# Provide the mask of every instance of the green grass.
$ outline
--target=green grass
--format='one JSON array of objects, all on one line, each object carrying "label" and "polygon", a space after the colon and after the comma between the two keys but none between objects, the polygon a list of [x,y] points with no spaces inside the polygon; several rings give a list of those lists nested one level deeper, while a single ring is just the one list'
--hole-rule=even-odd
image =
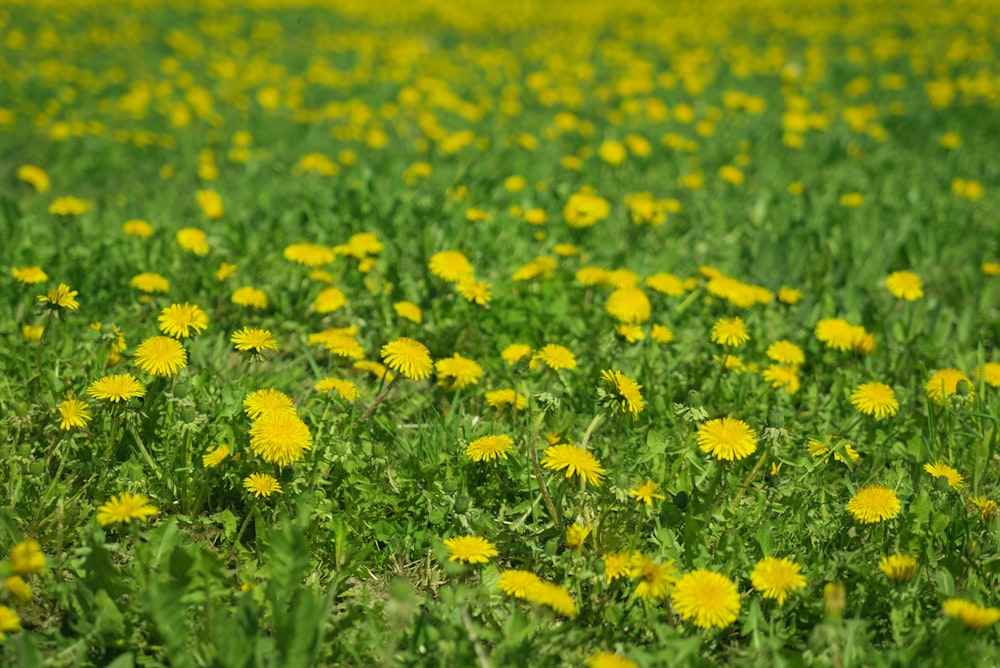
[{"label": "green grass", "polygon": [[[0,318],[0,576],[23,575],[33,597],[18,601],[16,580],[0,586],[0,658],[5,664],[65,666],[562,665],[640,665],[877,665],[997,661],[997,539],[1000,300],[997,163],[996,7],[952,8],[949,3],[717,3],[709,23],[700,4],[533,3],[500,9],[492,3],[206,7],[191,3],[123,4],[111,12],[83,2],[42,8],[0,2],[4,79],[0,84],[0,296],[8,306]],[[604,557],[624,551],[670,564],[677,579],[699,569],[725,575],[739,591],[739,613],[712,628],[696,627],[673,592],[657,600],[636,596],[640,572],[608,579]],[[419,340],[435,361],[460,353],[484,370],[479,382],[456,390],[442,379],[384,381],[308,339],[312,334],[351,326],[368,361],[399,336]],[[252,442],[244,399],[262,387],[287,394],[313,443],[288,467],[266,462]],[[206,330],[182,341],[188,364],[174,376],[154,378],[134,358],[166,306],[195,303],[208,314]],[[719,461],[698,447],[700,424],[723,416],[742,420],[755,432],[756,450],[738,461]],[[652,306],[638,342],[623,337],[604,305],[629,272]],[[492,292],[488,305],[473,304],[428,265],[443,250],[461,251]],[[500,575],[518,568],[566,589],[575,614],[503,594]],[[765,556],[787,557],[799,565],[806,582],[779,605],[755,587],[750,574]],[[604,470],[600,486],[537,464],[555,442],[585,445]],[[500,354],[511,343],[563,345],[575,355],[575,369],[507,363]],[[860,523],[846,505],[867,484],[893,489],[901,510],[883,522]],[[767,380],[770,343],[791,340],[805,352],[794,393]],[[841,317],[874,337],[874,351],[833,350],[815,336],[818,322]],[[618,369],[640,384],[645,406],[634,421],[614,409],[602,371]],[[142,494],[158,512],[147,521],[101,524],[98,509],[123,492]],[[851,393],[868,381],[890,385],[900,407],[879,421],[852,406]],[[609,216],[583,230],[567,224],[566,201],[589,188],[610,204]],[[103,376],[132,372],[148,390],[116,406],[86,393]],[[325,279],[284,257],[284,248],[305,241],[338,250]],[[642,192],[677,204],[661,226],[635,222],[625,197]],[[479,565],[454,562],[444,540],[467,535],[485,538],[498,552]],[[516,445],[505,459],[476,463],[465,454],[469,441],[506,433]],[[255,358],[235,351],[231,334],[246,326],[269,330],[279,346]],[[744,320],[750,341],[734,349],[712,342],[713,324],[734,316]],[[933,372],[953,367],[970,381],[942,403],[928,396]],[[598,156],[602,143],[639,136],[651,145],[614,166]],[[902,269],[922,278],[924,296],[909,302],[892,296],[885,278]],[[895,584],[879,568],[880,558],[894,553],[916,558],[917,576]],[[716,273],[771,292],[750,307],[709,279]],[[61,430],[59,407],[69,393],[88,404],[91,421]],[[362,260],[337,249],[358,232],[374,233],[384,248]],[[682,296],[666,296],[644,285],[645,277],[665,271],[689,281]],[[78,292],[79,309],[49,309],[37,299],[63,282]],[[943,612],[949,598],[982,605],[983,630]],[[41,574],[18,565],[11,550],[37,540],[48,564]],[[351,380],[360,394],[354,402],[313,388],[325,376]],[[181,248],[176,233],[186,226],[204,230],[210,251],[200,256]],[[243,486],[249,474],[271,474],[282,492],[255,499]],[[146,296],[129,284],[142,271],[168,278],[168,292]],[[529,399],[523,408],[496,410],[485,393],[514,388]],[[313,307],[327,280],[345,294],[345,305],[327,314]],[[230,301],[240,285],[262,289],[268,308],[250,309]],[[53,215],[50,204],[70,194],[91,204],[79,215]],[[219,193],[225,213],[211,219],[195,198],[204,189]],[[522,281],[513,275],[538,257],[551,258],[552,272]],[[323,153],[338,173],[303,173],[300,159]],[[41,167],[52,187],[39,190],[18,175],[23,164]],[[965,478],[957,488],[923,468],[939,461]],[[609,271],[608,281],[588,287],[575,276],[585,266]],[[137,218],[152,224],[149,240],[123,234],[122,224]],[[422,308],[421,324],[399,317],[392,306],[403,299]],[[11,270],[38,265],[48,279],[25,286]],[[647,480],[663,495],[647,505],[628,493]],[[567,545],[567,529],[576,522],[591,530],[579,547]],[[232,453],[216,468],[201,458],[224,442]],[[783,285],[802,291],[793,305],[776,298]],[[403,177],[419,161],[432,165],[428,177]],[[744,181],[730,184],[719,171],[737,165]],[[668,344],[651,338],[657,323],[674,333]],[[952,82],[954,97],[935,101],[942,80]],[[546,224],[529,225],[522,212],[538,208]],[[24,335],[25,324],[45,327],[41,342]],[[527,186],[513,193],[503,183],[516,174]],[[214,275],[224,262],[238,266],[224,281]],[[463,130],[472,140],[456,151],[449,146]],[[115,327],[127,344],[114,361]],[[960,147],[943,147],[946,132],[961,137]],[[242,155],[237,132],[251,137]]]}]

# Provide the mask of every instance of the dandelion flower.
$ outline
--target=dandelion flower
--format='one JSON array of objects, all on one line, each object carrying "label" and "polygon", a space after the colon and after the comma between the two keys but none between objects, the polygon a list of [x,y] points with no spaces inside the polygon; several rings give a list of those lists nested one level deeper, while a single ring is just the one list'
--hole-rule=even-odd
[{"label": "dandelion flower", "polygon": [[640,580],[635,589],[635,596],[642,599],[664,599],[669,595],[672,587],[677,581],[677,574],[673,561],[667,561],[663,563],[657,563],[647,555],[637,553],[631,558],[630,577]]},{"label": "dandelion flower", "polygon": [[766,354],[768,358],[780,364],[786,365],[801,366],[805,361],[804,353],[801,347],[787,340],[780,340],[771,344],[767,349]]},{"label": "dandelion flower", "polygon": [[145,521],[150,517],[160,512],[150,504],[150,500],[144,496],[126,492],[118,496],[112,496],[110,500],[97,509],[97,520],[103,526],[115,523],[130,523],[133,519],[139,521]]},{"label": "dandelion flower", "polygon": [[360,360],[365,356],[364,350],[353,334],[349,333],[352,328],[331,328],[323,332],[309,335],[308,340],[309,345],[319,344],[334,355],[351,359]]},{"label": "dandelion flower", "polygon": [[594,455],[589,451],[571,444],[560,444],[551,446],[546,449],[544,458],[541,464],[546,468],[557,471],[565,469],[567,478],[573,475],[578,475],[587,482],[599,487],[603,482],[604,470]]},{"label": "dandelion flower", "polygon": [[566,546],[572,549],[575,549],[581,546],[591,531],[591,528],[577,522],[567,527],[566,538]]},{"label": "dandelion flower", "polygon": [[150,238],[153,234],[153,228],[150,223],[144,220],[132,219],[124,222],[122,228],[122,233],[129,236],[135,236],[145,240]]},{"label": "dandelion flower", "polygon": [[575,369],[577,366],[577,361],[575,355],[568,349],[563,346],[549,343],[535,353],[535,359],[543,362],[552,369],[557,371],[563,369]]},{"label": "dandelion flower", "polygon": [[61,418],[60,425],[60,429],[67,431],[79,427],[85,427],[86,423],[90,421],[92,416],[86,403],[73,397],[72,394],[67,394],[66,398],[59,404],[58,408]]},{"label": "dandelion flower", "polygon": [[232,303],[249,308],[261,309],[266,309],[268,305],[268,300],[266,294],[262,291],[256,288],[249,286],[243,286],[234,291],[231,297]]},{"label": "dandelion flower", "polygon": [[11,272],[14,278],[19,282],[23,284],[35,284],[47,281],[49,276],[38,266],[26,266],[24,267],[16,267],[12,268]]},{"label": "dandelion flower", "polygon": [[945,478],[949,486],[955,489],[961,489],[965,487],[964,477],[955,469],[941,462],[927,463],[922,467],[925,471],[935,478],[940,477]]},{"label": "dandelion flower", "polygon": [[175,375],[182,369],[187,366],[187,354],[182,344],[175,339],[163,336],[155,336],[144,341],[137,347],[134,356],[135,363],[141,370],[156,376],[167,377]]},{"label": "dandelion flower", "polygon": [[587,668],[637,668],[637,664],[629,659],[607,651],[602,651],[587,659],[585,663]]},{"label": "dandelion flower", "polygon": [[353,402],[358,398],[359,394],[358,388],[352,381],[330,377],[328,377],[319,381],[314,385],[314,389],[326,393],[334,391],[343,399],[349,402]]},{"label": "dandelion flower", "polygon": [[224,207],[221,196],[215,190],[197,190],[195,194],[197,203],[205,216],[210,219],[216,219],[221,218],[224,214]]},{"label": "dandelion flower", "polygon": [[818,340],[825,344],[828,348],[844,352],[851,350],[854,346],[855,334],[853,326],[845,320],[837,318],[820,320],[815,327],[815,335]]},{"label": "dandelion flower", "polygon": [[263,413],[252,424],[250,430],[250,448],[265,461],[282,466],[290,465],[303,457],[304,451],[312,448],[312,438],[307,426],[293,410],[271,410]]},{"label": "dandelion flower", "polygon": [[534,352],[531,346],[520,343],[514,343],[507,346],[501,353],[501,358],[510,365],[515,365],[521,360],[527,357],[532,356]]},{"label": "dandelion flower", "polygon": [[486,539],[469,535],[446,539],[442,542],[450,551],[449,561],[457,561],[470,564],[488,563],[489,559],[499,554],[495,546]]},{"label": "dandelion flower", "polygon": [[527,398],[512,389],[502,389],[486,393],[485,397],[487,402],[496,409],[499,410],[507,406],[515,406],[517,410],[524,410],[527,406]]},{"label": "dandelion flower", "polygon": [[456,289],[468,302],[483,306],[489,303],[492,299],[491,290],[492,286],[489,283],[477,281],[472,276],[465,276],[457,282]]},{"label": "dandelion flower", "polygon": [[986,384],[992,387],[1000,387],[1000,363],[996,362],[987,362],[981,367],[977,367],[974,373],[977,378],[981,378]]},{"label": "dandelion flower", "polygon": [[711,342],[731,347],[738,347],[742,345],[750,339],[744,321],[738,317],[732,318],[720,318],[713,326],[711,334]]},{"label": "dandelion flower", "polygon": [[675,584],[671,598],[674,610],[685,620],[693,620],[694,624],[701,628],[724,628],[736,620],[740,607],[740,598],[736,585],[726,576],[712,571],[699,569],[683,575]]},{"label": "dandelion flower", "polygon": [[697,440],[700,449],[718,459],[727,461],[740,460],[755,452],[757,445],[757,437],[752,428],[744,421],[727,417],[719,419],[710,420],[699,426]]},{"label": "dandelion flower", "polygon": [[657,499],[661,500],[666,499],[664,495],[656,493],[659,484],[651,480],[647,480],[635,488],[628,491],[628,493],[639,501],[649,506],[653,505],[653,500]]},{"label": "dandelion flower", "polygon": [[[815,440],[810,440],[807,444],[807,448],[810,454],[815,457],[822,457],[831,452],[830,446],[822,442]],[[861,457],[849,442],[843,445],[843,450],[851,461],[855,461]],[[844,461],[841,455],[834,453],[834,459],[839,462]],[[827,437],[829,440],[844,440],[832,435]]]},{"label": "dandelion flower", "polygon": [[996,502],[983,496],[977,497],[970,497],[969,502],[971,506],[978,510],[981,520],[985,522],[993,519],[1000,515],[1000,508]]},{"label": "dandelion flower", "polygon": [[22,335],[25,341],[31,342],[40,340],[44,330],[44,326],[28,324],[27,323],[22,325]]},{"label": "dandelion flower", "polygon": [[13,609],[5,605],[0,605],[0,643],[3,642],[5,633],[18,632],[22,630],[20,617]]},{"label": "dandelion flower", "polygon": [[169,291],[170,285],[169,280],[159,274],[151,272],[144,272],[133,277],[130,282],[131,287],[147,294],[160,293],[165,293]]},{"label": "dandelion flower", "polygon": [[456,353],[451,357],[438,360],[435,364],[436,373],[441,380],[452,379],[451,389],[457,389],[477,384],[484,374],[482,367],[474,361]]},{"label": "dandelion flower", "polygon": [[514,444],[513,439],[509,436],[501,434],[502,435],[489,435],[478,438],[469,443],[466,449],[466,455],[474,461],[490,461],[500,458],[506,459],[507,455],[513,448]]},{"label": "dandelion flower", "polygon": [[786,286],[780,286],[778,293],[778,298],[780,302],[789,305],[793,305],[799,302],[805,295],[799,290]]},{"label": "dandelion flower", "polygon": [[575,275],[575,279],[582,284],[586,286],[595,286],[604,285],[607,281],[608,274],[607,270],[599,267],[589,266],[578,270]]},{"label": "dandelion flower", "polygon": [[889,580],[898,583],[904,583],[910,581],[915,577],[918,570],[918,562],[913,556],[896,554],[888,557],[882,557],[880,564],[880,568]]},{"label": "dandelion flower", "polygon": [[113,403],[117,403],[135,397],[143,397],[146,393],[146,389],[131,373],[106,376],[92,383],[87,390],[88,395],[99,400],[107,400]]},{"label": "dandelion flower", "polygon": [[222,262],[214,274],[215,279],[221,282],[226,280],[232,276],[238,268],[237,264]]},{"label": "dandelion flower", "polygon": [[49,190],[51,183],[48,175],[43,169],[35,165],[26,164],[20,166],[16,172],[17,178],[33,186],[37,192],[45,192]]},{"label": "dandelion flower", "polygon": [[[3,586],[8,594],[10,595],[22,605],[25,605],[31,601],[32,597],[32,591],[24,579],[15,575],[4,578]],[[2,617],[2,612],[0,612],[0,632],[11,629],[5,628],[5,623]],[[4,639],[0,635],[0,642]]]},{"label": "dandelion flower", "polygon": [[672,342],[675,337],[673,332],[666,326],[659,324],[654,324],[651,329],[650,336],[656,343],[665,344]]},{"label": "dandelion flower", "polygon": [[244,399],[243,404],[245,412],[251,420],[255,420],[265,413],[270,411],[279,410],[290,410],[294,411],[293,403],[290,397],[281,391],[269,388],[263,388],[253,392]]},{"label": "dandelion flower", "polygon": [[795,394],[800,388],[799,370],[797,366],[778,364],[772,364],[761,373],[761,377],[766,381],[771,383],[772,387],[776,389],[783,389],[789,394]]},{"label": "dandelion flower", "polygon": [[635,343],[644,339],[645,338],[645,334],[641,326],[632,324],[619,324],[615,330],[617,335],[623,338],[629,343]]},{"label": "dandelion flower", "polygon": [[78,294],[78,292],[69,288],[66,284],[60,283],[56,289],[47,291],[45,295],[38,296],[37,300],[42,303],[55,308],[64,308],[70,310],[75,310],[79,308],[79,304],[75,299]]},{"label": "dandelion flower", "polygon": [[386,382],[392,381],[394,376],[385,366],[378,362],[367,360],[360,360],[353,363],[353,368],[369,372],[377,378]]},{"label": "dandelion flower", "polygon": [[205,232],[197,228],[191,227],[184,227],[176,233],[176,238],[179,245],[185,250],[199,256],[206,254],[211,250],[207,242]]},{"label": "dandelion flower", "polygon": [[881,522],[896,517],[900,511],[900,502],[894,491],[879,485],[868,485],[859,490],[849,501],[845,509],[858,521],[865,524]]},{"label": "dandelion flower", "polygon": [[879,419],[896,415],[899,405],[892,388],[880,382],[870,382],[861,385],[853,392],[850,399],[855,408],[861,412]]},{"label": "dandelion flower", "polygon": [[68,216],[79,215],[88,211],[91,207],[91,202],[72,196],[64,196],[56,199],[49,207],[48,211],[53,214],[63,216]]},{"label": "dandelion flower", "polygon": [[23,576],[43,573],[46,566],[46,560],[39,543],[33,539],[24,539],[15,545],[10,552],[7,559],[13,573]]},{"label": "dandelion flower", "polygon": [[899,271],[891,274],[886,278],[886,285],[889,290],[897,299],[901,299],[907,301],[916,301],[924,296],[922,281],[919,276],[914,273],[907,271]]},{"label": "dandelion flower", "polygon": [[425,379],[430,376],[433,370],[433,364],[428,348],[420,342],[408,337],[400,337],[383,346],[381,350],[382,358],[388,367],[400,373],[407,378],[418,381]]},{"label": "dandelion flower", "polygon": [[281,493],[282,489],[279,482],[273,476],[266,474],[251,474],[244,479],[242,483],[243,487],[256,498],[267,497],[274,493]]},{"label": "dandelion flower", "polygon": [[442,251],[432,256],[429,262],[429,269],[432,274],[448,282],[456,283],[465,278],[473,277],[473,269],[466,256],[457,251]]},{"label": "dandelion flower", "polygon": [[556,612],[570,618],[575,617],[577,613],[576,604],[568,590],[564,587],[551,583],[541,582],[527,589],[526,599],[532,602],[547,606]]},{"label": "dandelion flower", "polygon": [[173,304],[163,309],[158,319],[159,323],[159,328],[163,333],[176,338],[187,338],[193,334],[200,334],[208,325],[207,313],[197,305],[186,303],[182,304]]},{"label": "dandelion flower", "polygon": [[232,335],[231,341],[236,349],[242,352],[251,352],[259,355],[263,350],[278,350],[278,343],[270,331],[264,329],[249,327],[244,327]]},{"label": "dandelion flower", "polygon": [[607,554],[602,557],[605,573],[605,583],[608,584],[617,579],[631,575],[633,564],[633,555],[627,551]]},{"label": "dandelion flower", "polygon": [[529,571],[513,569],[500,573],[498,584],[499,588],[506,594],[513,597],[523,599],[527,599],[527,592],[533,587],[542,582],[538,576]]},{"label": "dandelion flower", "polygon": [[332,263],[336,257],[330,248],[318,244],[308,243],[300,243],[288,246],[284,249],[283,254],[284,258],[290,261],[309,267],[318,267],[323,265]]},{"label": "dandelion flower", "polygon": [[419,306],[409,301],[402,301],[394,303],[393,308],[398,316],[417,324],[422,324],[422,312]]},{"label": "dandelion flower", "polygon": [[651,305],[648,298],[641,289],[633,287],[624,287],[616,290],[609,295],[605,305],[605,311],[619,322],[629,324],[640,324],[649,320],[651,313]]},{"label": "dandelion flower", "polygon": [[202,465],[207,468],[215,468],[227,458],[231,452],[230,447],[226,444],[220,444],[211,451],[202,456]]},{"label": "dandelion flower", "polygon": [[610,213],[611,205],[609,201],[588,190],[571,194],[563,208],[563,215],[567,225],[573,228],[585,228],[593,226],[597,222],[606,218]]},{"label": "dandelion flower", "polygon": [[313,303],[313,310],[317,313],[324,314],[334,312],[343,307],[346,302],[345,294],[336,287],[328,287],[319,292]]},{"label": "dandelion flower", "polygon": [[678,276],[668,273],[659,273],[647,277],[645,281],[645,285],[650,288],[665,295],[675,297],[683,296],[686,292],[683,281]]},{"label": "dandelion flower", "polygon": [[936,371],[930,378],[925,385],[926,394],[936,403],[941,404],[945,402],[947,398],[956,394],[960,381],[964,381],[969,384],[970,393],[972,389],[968,376],[963,372],[957,369],[951,368],[947,368]]},{"label": "dandelion flower", "polygon": [[757,563],[751,574],[750,578],[753,585],[766,599],[775,599],[779,606],[783,604],[790,593],[805,586],[807,581],[801,574],[801,565],[787,558],[778,558],[769,556]]},{"label": "dandelion flower", "polygon": [[947,616],[957,619],[968,628],[975,630],[980,630],[990,627],[1000,619],[1000,609],[993,607],[984,607],[967,600],[952,598],[945,601],[942,606],[943,613]]}]

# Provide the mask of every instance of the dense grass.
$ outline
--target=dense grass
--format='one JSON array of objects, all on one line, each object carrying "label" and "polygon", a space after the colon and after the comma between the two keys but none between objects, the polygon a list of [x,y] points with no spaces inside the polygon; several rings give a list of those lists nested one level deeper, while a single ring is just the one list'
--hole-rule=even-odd
[{"label": "dense grass", "polygon": [[[1000,22],[994,3],[716,3],[595,2],[561,3],[227,3],[0,4],[0,222],[6,310],[0,320],[1,575],[0,602],[0,660],[17,665],[612,665],[811,664],[839,666],[996,661],[1000,549],[997,542],[1000,296],[997,44]],[[267,430],[243,402],[268,387],[288,397],[312,444],[276,464],[250,430]],[[205,311],[207,327],[181,339],[186,365],[156,377],[142,359],[165,308],[188,302]],[[752,435],[733,461],[712,456],[707,431],[720,418],[737,418]],[[349,327],[360,357],[393,365],[395,380],[366,371],[311,336]],[[402,336],[421,342],[436,365],[417,380],[386,355]],[[560,443],[582,446],[604,474],[587,482],[554,466]],[[463,253],[487,298],[470,299],[472,284],[442,276],[433,259],[443,250]],[[91,391],[102,378],[127,372],[143,384],[145,394],[114,405]],[[771,555],[795,562],[782,603],[769,594],[757,566]],[[867,485],[881,486],[899,503],[872,523],[850,501]],[[851,397],[866,383],[884,384],[899,404],[879,419]],[[116,523],[105,505],[126,492],[140,494],[156,514]],[[246,326],[269,331],[277,347],[254,356],[234,349],[233,335]],[[514,447],[495,461],[473,461],[468,444],[486,435],[508,435]],[[732,611],[691,583],[701,570],[719,575],[736,592]],[[490,542],[482,563],[464,563],[450,540],[467,535]],[[459,353],[483,372],[460,388],[441,362]],[[602,198],[607,213],[586,227],[574,223],[580,195]],[[639,407],[602,378],[619,370],[642,387]],[[514,569],[557,586],[507,595]],[[879,563],[893,554],[914,558],[916,572],[890,578]],[[517,409],[493,407],[486,393],[514,388],[528,400]],[[837,317],[854,326],[841,347],[818,336]],[[83,400],[91,420],[61,426],[60,407]],[[170,288],[149,294],[132,285],[144,271],[162,275]],[[78,309],[44,301],[61,282],[77,292]],[[750,338],[729,346],[718,329],[738,316]],[[282,491],[254,497],[244,481],[271,475]],[[889,276],[901,270],[923,287],[904,299]],[[38,541],[46,568],[17,561],[28,540]],[[264,292],[264,309],[232,301],[246,285]],[[54,213],[51,206],[70,194],[87,202],[79,213]],[[775,359],[778,340],[800,347],[802,361]],[[683,285],[674,295],[646,279],[667,272]],[[358,395],[316,388],[327,377],[349,382]],[[532,349],[521,361],[500,356],[514,342]],[[399,314],[401,300],[420,307],[420,323]],[[148,239],[124,231],[135,219],[149,223]],[[698,625],[690,592],[715,621]],[[207,251],[188,242],[186,227],[203,232]],[[939,397],[941,369],[956,370]],[[295,244],[315,244],[295,262]]]}]

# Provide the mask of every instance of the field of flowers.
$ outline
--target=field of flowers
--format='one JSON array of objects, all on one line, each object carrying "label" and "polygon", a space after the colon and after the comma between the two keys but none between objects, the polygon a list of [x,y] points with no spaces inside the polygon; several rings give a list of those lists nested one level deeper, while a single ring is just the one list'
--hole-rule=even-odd
[{"label": "field of flowers", "polygon": [[0,417],[0,664],[24,666],[427,666],[993,665],[1000,661],[1000,160],[1000,5],[994,1],[698,1],[394,0],[124,1],[0,0]]}]

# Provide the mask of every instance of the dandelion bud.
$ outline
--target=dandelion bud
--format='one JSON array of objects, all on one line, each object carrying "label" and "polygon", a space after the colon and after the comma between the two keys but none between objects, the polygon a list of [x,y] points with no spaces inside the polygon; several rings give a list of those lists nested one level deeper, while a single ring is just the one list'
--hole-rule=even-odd
[{"label": "dandelion bud", "polygon": [[698,408],[702,407],[703,403],[702,399],[699,393],[695,390],[690,390],[689,393],[688,406],[692,408]]},{"label": "dandelion bud", "polygon": [[771,408],[767,417],[767,427],[774,429],[781,429],[784,425],[784,419],[782,411],[777,408]]},{"label": "dandelion bud", "polygon": [[189,393],[189,388],[188,384],[183,382],[179,382],[173,387],[172,393],[176,398],[183,399],[187,397]]},{"label": "dandelion bud", "polygon": [[468,510],[470,503],[470,498],[465,495],[460,495],[455,498],[454,508],[455,512],[460,513],[464,513]]},{"label": "dandelion bud", "polygon": [[970,396],[971,392],[971,386],[968,380],[963,378],[957,381],[955,393],[959,396],[966,397]]},{"label": "dandelion bud", "polygon": [[20,418],[23,418],[27,416],[29,408],[26,402],[21,401],[15,403],[15,415]]},{"label": "dandelion bud", "polygon": [[823,594],[824,598],[824,607],[827,615],[833,617],[838,617],[842,614],[846,604],[846,591],[843,584],[831,582],[825,585]]},{"label": "dandelion bud", "polygon": [[197,416],[195,409],[189,406],[183,407],[180,412],[180,417],[182,421],[189,424],[194,422]]}]

